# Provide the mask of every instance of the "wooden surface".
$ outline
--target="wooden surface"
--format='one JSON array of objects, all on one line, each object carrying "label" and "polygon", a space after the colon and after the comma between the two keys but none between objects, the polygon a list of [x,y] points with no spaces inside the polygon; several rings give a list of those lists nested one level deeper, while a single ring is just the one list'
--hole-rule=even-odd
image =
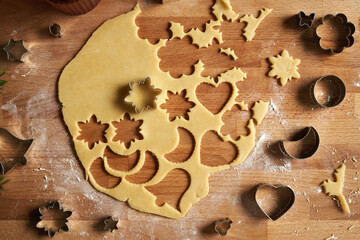
[{"label": "wooden surface", "polygon": [[[72,59],[94,30],[106,20],[131,10],[136,1],[103,0],[92,12],[82,16],[71,16],[60,13],[43,0],[19,1],[3,0],[0,4],[0,44],[4,46],[9,38],[24,39],[31,53],[25,59],[25,63],[7,62],[5,52],[0,53],[0,65],[6,65],[6,74],[1,78],[8,81],[0,96],[1,110],[1,127],[5,127],[18,137],[25,139],[34,138],[34,142],[28,154],[28,164],[23,167],[18,167],[5,176],[11,181],[5,185],[6,191],[0,195],[0,239],[44,239],[48,236],[36,228],[39,206],[48,205],[51,200],[59,200],[65,209],[73,211],[69,224],[70,232],[55,235],[55,239],[215,239],[222,238],[213,233],[213,221],[230,216],[234,223],[225,239],[326,239],[333,234],[340,239],[358,239],[360,234],[359,163],[351,159],[360,159],[360,46],[357,41],[360,32],[355,33],[355,45],[338,55],[331,56],[317,49],[312,34],[313,29],[298,29],[295,15],[301,10],[307,13],[316,12],[316,21],[325,14],[342,12],[359,28],[359,1],[342,1],[332,0],[314,1],[306,0],[295,3],[291,1],[231,1],[234,10],[241,14],[257,14],[262,7],[274,8],[273,12],[262,22],[252,42],[246,42],[241,35],[244,24],[225,22],[221,27],[225,43],[221,45],[215,44],[207,49],[198,49],[189,43],[189,38],[171,41],[157,53],[161,59],[160,68],[174,76],[191,73],[193,64],[200,58],[205,64],[204,75],[215,76],[235,66],[240,67],[248,76],[245,82],[239,84],[239,99],[251,103],[260,99],[272,101],[268,114],[261,126],[257,127],[258,144],[244,163],[234,168],[214,174],[210,177],[210,194],[195,205],[183,219],[175,220],[138,212],[130,208],[124,203],[96,191],[84,178],[84,171],[74,151],[70,136],[62,119],[57,93],[58,78],[63,67]],[[169,21],[181,22],[185,27],[185,31],[193,27],[203,28],[203,24],[214,17],[209,14],[212,1],[200,0],[196,1],[184,0],[163,5],[151,0],[139,2],[143,11],[136,21],[139,28],[139,36],[154,42],[159,38],[170,38]],[[266,219],[254,204],[253,187],[262,182],[291,185],[296,194],[296,201],[292,209],[283,217],[275,222]],[[344,102],[335,109],[318,109],[309,99],[308,91],[310,83],[327,73],[337,75],[345,81],[347,92]],[[321,144],[318,151],[312,158],[304,160],[294,160],[283,158],[276,145],[279,140],[292,136],[294,132],[307,126],[314,126],[320,134]],[[286,86],[280,86],[278,80],[266,76],[270,66],[267,58],[278,54],[286,48],[293,57],[301,59],[299,71],[301,75],[300,79],[290,81]],[[347,167],[344,194],[348,200],[352,214],[348,216],[338,209],[335,202],[321,191],[319,184],[324,180],[332,177],[332,171],[345,160]],[[246,134],[245,123],[249,116],[234,109],[224,117],[225,125],[222,132],[235,138],[241,134]],[[228,161],[234,154],[233,149],[225,144],[219,146],[214,136],[209,136],[208,145],[201,154],[211,162]],[[216,112],[229,92],[228,86],[222,85],[217,90],[203,86],[198,89],[198,96],[205,101],[212,112]],[[112,233],[103,231],[103,220],[110,215],[120,219],[119,230]],[[168,200],[175,206],[179,193],[152,189],[159,199],[158,204]],[[184,145],[172,155],[176,162],[191,150],[191,139],[184,134]],[[64,30],[63,38],[58,39],[51,36],[46,28],[54,22],[60,24]],[[220,47],[234,49],[239,58],[236,62],[224,54],[218,53]],[[177,171],[173,177],[181,179],[176,189],[182,189],[188,178]],[[156,168],[154,163],[149,170]]]}]

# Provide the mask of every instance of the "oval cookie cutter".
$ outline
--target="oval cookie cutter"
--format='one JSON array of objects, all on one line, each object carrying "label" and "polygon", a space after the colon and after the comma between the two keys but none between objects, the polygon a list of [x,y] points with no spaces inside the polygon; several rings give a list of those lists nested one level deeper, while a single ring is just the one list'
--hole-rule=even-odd
[{"label": "oval cookie cutter", "polygon": [[[285,156],[296,159],[305,159],[310,157],[314,155],[318,148],[320,144],[320,138],[318,133],[314,127],[307,127],[300,132],[299,137],[294,140],[282,140],[279,142],[279,146],[281,151]],[[299,151],[301,155],[296,156],[288,151],[286,147],[287,143],[291,143],[289,144],[295,143],[297,144],[302,143],[306,143],[306,145],[309,145],[314,146],[311,149]],[[311,139],[310,143],[307,142]]]},{"label": "oval cookie cutter", "polygon": [[[346,87],[344,82],[338,77],[334,75],[327,75],[320,78],[314,82],[310,87],[310,95],[313,102],[317,103],[320,107],[327,108],[334,107],[340,104],[344,99],[346,95]],[[326,93],[324,96],[324,90]]]},{"label": "oval cookie cutter", "polygon": [[[355,32],[355,26],[352,22],[348,22],[346,15],[342,13],[340,13],[336,15],[329,14],[325,15],[321,20],[319,25],[315,28],[315,32],[314,33],[315,35],[318,39],[318,45],[322,50],[331,52],[332,54],[336,54],[340,53],[346,48],[347,48],[351,47],[354,43],[354,39],[353,35]],[[344,27],[348,31],[346,36],[344,36],[346,41],[342,45],[342,46],[337,49],[328,48],[324,48],[322,44],[321,43],[321,39],[322,39],[318,32],[318,28],[323,25],[326,19],[336,19],[336,18],[340,19],[341,22]]]},{"label": "oval cookie cutter", "polygon": [[[262,183],[264,184],[259,184],[256,188],[255,195],[255,199],[256,203],[261,211],[263,212],[265,216],[273,221],[275,221],[280,218],[288,211],[289,211],[295,202],[295,193],[291,187],[287,185],[276,185],[268,184]],[[264,210],[261,204],[258,200],[257,195],[260,190],[265,187],[269,187],[271,188],[278,189],[283,188],[287,190],[290,194],[288,197],[287,202],[282,208],[275,212],[276,213],[271,214]]]}]

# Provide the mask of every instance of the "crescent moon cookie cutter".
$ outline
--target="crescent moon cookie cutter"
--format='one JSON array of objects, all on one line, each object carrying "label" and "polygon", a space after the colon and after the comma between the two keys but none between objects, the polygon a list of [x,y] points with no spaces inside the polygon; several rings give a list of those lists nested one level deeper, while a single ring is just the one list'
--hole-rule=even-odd
[{"label": "crescent moon cookie cutter", "polygon": [[[57,233],[62,231],[64,232],[68,232],[69,228],[67,224],[68,220],[68,218],[72,215],[72,211],[64,211],[59,202],[58,201],[54,201],[47,207],[43,206],[39,207],[40,219],[36,226],[37,228],[42,229],[47,232],[49,237],[52,238]],[[48,219],[44,219],[44,217],[47,213],[49,211],[56,211],[56,216],[54,220],[54,218]],[[59,229],[54,230],[52,225],[58,225],[53,223],[55,222],[63,224],[57,228]],[[49,226],[47,222],[51,222]]]},{"label": "crescent moon cookie cutter", "polygon": [[[295,202],[295,193],[291,187],[287,185],[275,185],[263,183],[256,186],[255,195],[255,201],[261,212],[263,212],[265,216],[273,221],[275,221],[282,217],[285,213],[289,211]],[[260,191],[264,189],[269,188],[273,189],[277,191],[282,191],[281,194],[283,197],[282,201],[283,205],[281,207],[270,213],[269,211],[265,210],[258,196]]]},{"label": "crescent moon cookie cutter", "polygon": [[157,107],[156,101],[157,99],[157,95],[161,94],[162,90],[158,88],[156,88],[151,84],[151,80],[149,76],[143,80],[138,82],[131,81],[129,84],[130,89],[129,94],[125,97],[124,101],[131,104],[137,114],[139,114],[144,110],[152,109],[156,109]]},{"label": "crescent moon cookie cutter", "polygon": [[334,75],[327,75],[318,79],[311,84],[310,89],[310,96],[312,101],[316,103],[321,107],[326,108],[334,107],[340,104],[344,99],[346,95],[346,87],[344,82],[338,77]]},{"label": "crescent moon cookie cutter", "polygon": [[[353,45],[355,41],[353,35],[355,32],[355,26],[352,22],[348,22],[346,15],[342,13],[340,13],[336,15],[329,14],[325,15],[321,20],[319,25],[315,28],[315,32],[314,33],[316,37],[318,40],[318,45],[322,50],[327,51],[328,51],[333,54],[337,54],[342,52],[345,48],[349,48]],[[328,48],[324,47],[321,43],[322,38],[319,33],[318,31],[319,27],[323,26],[324,22],[328,19],[339,19],[346,33],[342,35],[342,38],[337,38],[338,42],[338,47],[334,49],[330,47]],[[332,30],[332,28],[329,29]]]},{"label": "crescent moon cookie cutter", "polygon": [[[317,151],[320,144],[320,137],[318,133],[314,127],[307,127],[302,130],[294,140],[282,140],[279,142],[279,146],[282,153],[286,156],[295,159],[305,159],[310,157],[314,155],[316,151]],[[291,153],[288,148],[290,148],[296,152],[298,153],[294,154],[296,153]]]},{"label": "crescent moon cookie cutter", "polygon": [[[0,174],[4,175],[11,171],[16,165],[22,166],[26,165],[28,160],[27,160],[26,156],[28,152],[32,145],[33,139],[20,139],[5,128],[0,128]],[[11,151],[15,149],[10,149],[10,145],[16,147],[17,151],[23,150],[22,156],[14,156],[13,151]]]},{"label": "crescent moon cookie cutter", "polygon": [[16,61],[23,62],[23,56],[27,53],[29,52],[24,45],[24,41],[22,40],[15,40],[11,38],[3,49],[6,52],[7,56],[7,60],[12,61]]},{"label": "crescent moon cookie cutter", "polygon": [[307,15],[302,11],[300,11],[298,15],[299,21],[298,19],[299,23],[298,21],[300,27],[311,28],[313,24],[314,16],[315,18],[315,13],[311,13],[308,15]]}]

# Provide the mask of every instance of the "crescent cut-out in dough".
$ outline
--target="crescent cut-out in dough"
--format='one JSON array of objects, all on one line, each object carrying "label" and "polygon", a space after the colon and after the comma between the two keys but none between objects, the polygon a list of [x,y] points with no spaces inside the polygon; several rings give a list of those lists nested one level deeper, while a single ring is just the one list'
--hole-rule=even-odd
[{"label": "crescent cut-out in dough", "polygon": [[[59,80],[59,98],[63,106],[62,110],[64,120],[73,138],[75,149],[90,181],[96,189],[121,201],[127,201],[132,208],[142,211],[172,218],[179,218],[184,216],[195,202],[206,196],[209,190],[208,178],[210,174],[240,164],[248,155],[255,144],[255,123],[253,119],[249,119],[248,126],[250,134],[235,141],[229,136],[222,136],[220,130],[223,123],[221,119],[224,113],[237,103],[247,107],[245,102],[238,103],[235,99],[239,90],[235,83],[243,80],[247,75],[238,68],[234,68],[221,74],[216,83],[213,78],[200,76],[204,66],[199,60],[192,75],[184,75],[178,79],[172,78],[169,73],[161,71],[159,67],[160,60],[157,55],[158,50],[165,45],[167,40],[161,40],[155,45],[150,44],[146,39],[140,39],[137,34],[138,28],[135,24],[135,19],[141,11],[138,5],[132,11],[105,22],[96,30],[78,54],[64,69]],[[131,119],[144,121],[141,127],[142,139],[136,139],[127,149],[121,141],[113,141],[117,129],[111,123],[122,118],[128,109],[118,93],[127,88],[130,82],[138,82],[148,77],[153,85],[163,91],[157,97],[156,104],[159,106],[167,101],[167,91],[180,92],[186,88],[187,96],[195,105],[188,114],[190,119],[177,118],[173,121],[169,121],[166,110],[160,108],[145,110],[138,114],[129,111]],[[90,171],[91,164],[98,158],[102,158],[106,147],[120,155],[129,155],[140,150],[139,158],[135,166],[127,171],[121,171],[114,169],[105,161],[104,166],[108,173],[122,179],[118,185],[111,189],[100,186],[95,180]],[[202,136],[209,131],[214,131],[226,141],[232,143],[238,150],[238,156],[229,164],[213,167],[203,165],[200,161],[200,144]],[[161,182],[168,173],[176,168],[186,171],[190,177],[190,185],[181,197],[178,210],[166,203],[160,206],[155,204],[156,196],[146,189]],[[227,82],[232,85],[232,95],[220,112],[214,115],[203,106],[196,97],[196,88],[201,82],[217,86],[223,82]],[[109,125],[105,135],[107,142],[99,142],[90,150],[85,142],[76,139],[80,130],[77,123],[89,119],[94,113],[98,120]],[[177,129],[180,127],[188,131],[194,136],[195,148],[188,160],[183,162],[172,162],[165,159],[165,154],[175,150],[179,140],[179,135]],[[126,177],[135,174],[141,170],[145,162],[145,155],[147,151],[151,152],[158,161],[158,171],[148,182],[136,184],[129,182]],[[256,107],[252,109],[254,118],[259,123],[267,111],[268,102],[259,101]]]}]

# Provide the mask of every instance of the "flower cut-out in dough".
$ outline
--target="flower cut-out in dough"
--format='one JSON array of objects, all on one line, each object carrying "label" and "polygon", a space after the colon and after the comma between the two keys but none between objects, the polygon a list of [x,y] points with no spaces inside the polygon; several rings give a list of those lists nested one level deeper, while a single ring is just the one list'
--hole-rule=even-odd
[{"label": "flower cut-out in dough", "polygon": [[131,103],[135,108],[135,113],[140,113],[144,110],[149,109],[154,109],[157,107],[156,102],[155,102],[157,98],[155,97],[158,95],[162,92],[161,89],[154,88],[149,77],[142,81],[136,82],[130,82],[129,86],[130,86],[131,90],[129,93],[129,95],[125,98],[125,102]]},{"label": "flower cut-out in dough", "polygon": [[298,71],[298,67],[296,67],[300,64],[301,60],[299,59],[294,59],[293,57],[289,56],[289,54],[287,50],[283,50],[281,54],[282,55],[278,55],[275,57],[270,57],[269,60],[272,64],[272,70],[267,74],[272,77],[275,77],[280,80],[281,85],[284,86],[287,82],[287,81],[292,79],[293,78],[300,78],[300,75]]},{"label": "flower cut-out in dough", "polygon": [[123,142],[126,148],[130,148],[131,142],[133,142],[137,139],[139,139],[140,140],[144,138],[140,132],[140,127],[144,121],[140,120],[131,119],[129,114],[125,112],[123,119],[120,119],[120,121],[113,121],[112,124],[117,130],[116,129],[116,134],[113,139],[114,142],[118,141]]},{"label": "flower cut-out in dough", "polygon": [[106,143],[107,141],[105,137],[105,133],[106,129],[109,127],[109,124],[101,124],[101,122],[97,120],[96,116],[92,115],[90,119],[91,120],[87,120],[84,122],[78,122],[78,125],[81,130],[80,129],[79,136],[75,139],[80,140],[84,140],[88,145],[89,149],[92,149],[95,145],[96,144],[100,142]]},{"label": "flower cut-out in dough", "polygon": [[183,90],[179,93],[175,93],[175,94],[170,91],[167,92],[168,100],[167,98],[166,103],[165,103],[160,106],[162,109],[166,109],[166,111],[169,115],[169,119],[170,121],[174,121],[178,116],[179,120],[181,117],[187,120],[189,120],[188,112],[190,112],[190,109],[194,107],[195,105],[194,103],[188,100],[190,98],[186,98],[186,90]]}]

